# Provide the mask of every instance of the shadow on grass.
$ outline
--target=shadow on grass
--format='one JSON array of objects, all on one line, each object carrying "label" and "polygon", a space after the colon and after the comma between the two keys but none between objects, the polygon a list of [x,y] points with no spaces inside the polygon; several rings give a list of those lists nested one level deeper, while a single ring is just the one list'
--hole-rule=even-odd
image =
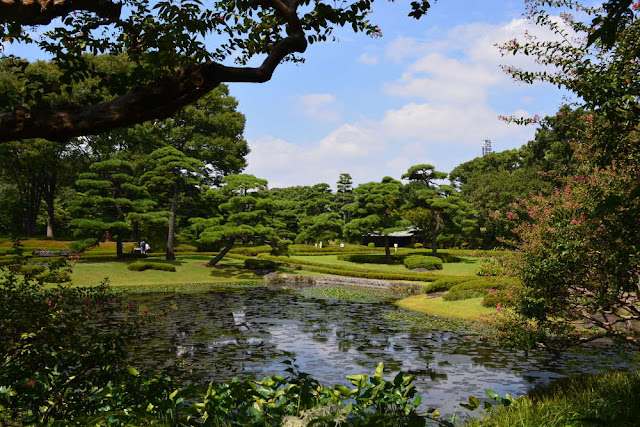
[{"label": "shadow on grass", "polygon": [[211,267],[212,270],[210,274],[213,277],[223,278],[230,279],[235,279],[250,280],[261,279],[261,277],[253,272],[245,270],[245,269],[230,265],[218,265],[220,266]]}]

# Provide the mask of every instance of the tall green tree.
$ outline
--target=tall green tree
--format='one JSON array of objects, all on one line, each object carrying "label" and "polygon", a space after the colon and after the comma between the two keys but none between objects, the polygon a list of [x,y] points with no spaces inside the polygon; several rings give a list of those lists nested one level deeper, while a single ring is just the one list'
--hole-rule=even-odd
[{"label": "tall green tree", "polygon": [[406,229],[407,223],[402,218],[400,211],[403,202],[401,196],[402,183],[390,177],[384,177],[381,182],[371,182],[360,185],[354,190],[355,201],[348,207],[353,219],[345,225],[345,234],[352,240],[357,239],[361,240],[365,234],[372,234],[384,236],[384,246],[387,259],[391,258],[389,233]]},{"label": "tall green tree", "polygon": [[132,214],[138,214],[151,211],[154,206],[145,187],[136,184],[136,180],[133,175],[134,168],[130,162],[117,159],[111,159],[93,163],[90,167],[91,172],[81,174],[75,185],[85,191],[74,208],[76,218],[72,222],[76,229],[76,236],[90,237],[96,242],[108,232],[116,240],[117,257],[123,257],[123,242],[131,231],[130,218]]},{"label": "tall green tree", "polygon": [[209,245],[215,245],[220,247],[219,253],[208,262],[210,266],[216,265],[232,248],[238,242],[251,243],[260,243],[265,242],[274,246],[280,245],[280,240],[275,233],[274,229],[268,225],[268,212],[271,208],[272,201],[267,190],[267,181],[248,174],[241,174],[237,175],[229,175],[222,179],[223,186],[219,189],[209,190],[211,197],[226,200],[218,208],[222,217],[220,223],[206,228],[200,234],[199,243]]},{"label": "tall green tree", "polygon": [[174,246],[176,222],[181,192],[188,186],[197,186],[202,184],[206,175],[204,163],[197,159],[188,156],[178,149],[168,146],[157,149],[148,155],[147,170],[141,177],[141,183],[152,192],[157,200],[167,207],[169,213],[167,233],[166,254],[166,260],[175,260]]},{"label": "tall green tree", "polygon": [[[423,227],[431,222],[431,245],[433,255],[437,254],[438,244],[438,237],[446,223],[453,229],[457,228],[467,230],[475,226],[470,206],[461,199],[459,194],[454,187],[437,183],[437,181],[445,179],[448,175],[443,172],[436,171],[434,166],[426,164],[411,166],[402,178],[410,181],[406,189],[408,217],[414,220],[412,225],[421,231],[426,232]],[[424,215],[427,209],[431,215],[431,221]]]},{"label": "tall green tree", "polygon": [[[519,203],[520,209],[512,212],[521,241],[517,253],[515,268],[523,283],[523,289],[518,294],[516,310],[503,318],[506,332],[517,334],[519,342],[532,346],[541,345],[558,349],[603,336],[611,337],[636,347],[640,347],[640,335],[634,327],[640,320],[637,296],[639,291],[640,257],[637,243],[640,239],[640,223],[636,220],[640,204],[639,143],[640,103],[638,99],[640,84],[640,12],[636,8],[620,17],[619,24],[610,43],[591,39],[592,43],[566,39],[568,28],[586,39],[598,31],[582,20],[586,9],[603,23],[607,9],[587,8],[576,2],[556,1],[529,10],[526,15],[535,23],[558,34],[558,41],[550,43],[530,37],[525,43],[502,47],[505,51],[530,55],[540,63],[557,66],[557,72],[534,72],[512,68],[507,70],[517,79],[525,82],[546,81],[567,89],[577,95],[584,108],[579,125],[585,131],[576,135],[571,142],[577,160],[570,174],[558,175],[558,185],[551,195],[531,197]],[[564,26],[558,26],[550,7],[562,7]]]}]

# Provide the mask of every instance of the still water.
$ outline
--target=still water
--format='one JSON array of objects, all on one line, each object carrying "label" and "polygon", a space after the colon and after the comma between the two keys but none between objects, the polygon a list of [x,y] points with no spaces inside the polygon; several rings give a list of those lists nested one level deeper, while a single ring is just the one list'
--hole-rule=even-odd
[{"label": "still water", "polygon": [[245,288],[220,290],[195,294],[154,294],[138,295],[133,298],[140,305],[155,310],[173,307],[169,315],[146,326],[135,349],[135,364],[151,367],[164,366],[177,362],[186,367],[195,368],[196,379],[201,382],[229,380],[233,377],[261,379],[265,375],[285,375],[283,362],[294,358],[301,371],[309,373],[324,384],[348,384],[345,376],[351,374],[372,374],[377,364],[384,361],[386,376],[391,377],[400,370],[417,376],[415,382],[425,406],[438,408],[444,414],[453,414],[459,402],[466,401],[468,395],[483,396],[485,387],[503,394],[521,395],[536,386],[570,375],[602,371],[617,368],[640,367],[640,360],[637,353],[598,347],[569,352],[558,358],[535,352],[527,357],[522,353],[499,348],[469,332],[425,329],[398,316],[403,310],[388,302],[363,303],[329,300],[305,297],[297,292],[263,288]]}]

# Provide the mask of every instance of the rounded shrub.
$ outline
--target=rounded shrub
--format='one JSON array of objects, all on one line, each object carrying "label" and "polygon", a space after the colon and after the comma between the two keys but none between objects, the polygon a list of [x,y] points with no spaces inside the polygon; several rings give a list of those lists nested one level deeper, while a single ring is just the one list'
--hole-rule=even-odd
[{"label": "rounded shrub", "polygon": [[501,290],[516,284],[517,280],[510,278],[498,278],[489,277],[485,278],[477,278],[454,286],[444,295],[443,299],[449,301],[467,299],[480,297],[484,297],[491,289],[496,290]]},{"label": "rounded shrub", "polygon": [[150,269],[162,271],[166,271],[175,272],[176,270],[175,266],[171,264],[164,263],[146,262],[135,262],[130,264],[127,268],[132,271],[142,271]]},{"label": "rounded shrub", "polygon": [[343,255],[338,255],[338,259],[356,263],[388,264],[399,264],[402,262],[400,258],[392,256],[391,259],[387,259],[385,254],[345,254]]},{"label": "rounded shrub", "polygon": [[406,268],[411,269],[416,269],[421,268],[429,270],[439,270],[443,268],[443,263],[441,259],[436,257],[420,255],[410,255],[405,258],[403,262]]},{"label": "rounded shrub", "polygon": [[69,273],[61,271],[55,271],[53,272],[40,273],[34,277],[39,280],[46,283],[62,283],[71,281],[71,277],[70,277]]},{"label": "rounded shrub", "polygon": [[22,265],[20,268],[20,272],[26,276],[34,276],[44,272],[45,271],[45,267],[41,265]]},{"label": "rounded shrub", "polygon": [[255,270],[272,270],[276,268],[276,263],[272,260],[252,258],[248,258],[244,260],[244,264],[245,268]]},{"label": "rounded shrub", "polygon": [[477,278],[470,276],[454,276],[450,277],[446,277],[440,278],[432,282],[425,287],[425,291],[428,293],[449,291],[455,285],[473,280]]},{"label": "rounded shrub", "polygon": [[375,247],[375,243],[374,242],[370,242],[366,245],[370,248],[374,248]]}]

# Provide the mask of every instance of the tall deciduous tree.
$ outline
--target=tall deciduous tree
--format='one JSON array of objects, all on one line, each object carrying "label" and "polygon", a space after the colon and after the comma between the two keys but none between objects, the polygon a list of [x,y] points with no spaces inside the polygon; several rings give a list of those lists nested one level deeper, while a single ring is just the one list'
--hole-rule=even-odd
[{"label": "tall deciduous tree", "polygon": [[[529,37],[525,43],[502,47],[506,52],[531,54],[538,62],[558,66],[558,72],[532,72],[511,68],[506,69],[517,79],[525,82],[548,81],[574,92],[584,103],[585,111],[580,119],[584,133],[575,135],[572,144],[578,159],[572,173],[558,178],[559,185],[550,197],[533,197],[519,204],[526,209],[510,213],[519,221],[518,232],[522,240],[515,265],[524,285],[513,316],[504,318],[506,330],[526,337],[525,343],[535,345],[539,343],[558,348],[606,335],[639,347],[640,337],[633,324],[640,321],[637,297],[640,293],[640,255],[639,251],[640,229],[637,213],[640,209],[640,175],[638,165],[640,158],[640,103],[638,99],[640,82],[640,10],[623,15],[610,43],[586,43],[587,36],[594,34],[590,25],[578,19],[587,11],[602,19],[601,10],[585,8],[576,2],[554,1],[547,5],[573,8],[576,14],[562,13],[565,26],[559,26],[547,8],[538,5],[527,12],[531,20],[562,36],[554,43]],[[573,30],[580,38],[571,39],[567,29]],[[584,324],[594,328],[585,332]]]}]

